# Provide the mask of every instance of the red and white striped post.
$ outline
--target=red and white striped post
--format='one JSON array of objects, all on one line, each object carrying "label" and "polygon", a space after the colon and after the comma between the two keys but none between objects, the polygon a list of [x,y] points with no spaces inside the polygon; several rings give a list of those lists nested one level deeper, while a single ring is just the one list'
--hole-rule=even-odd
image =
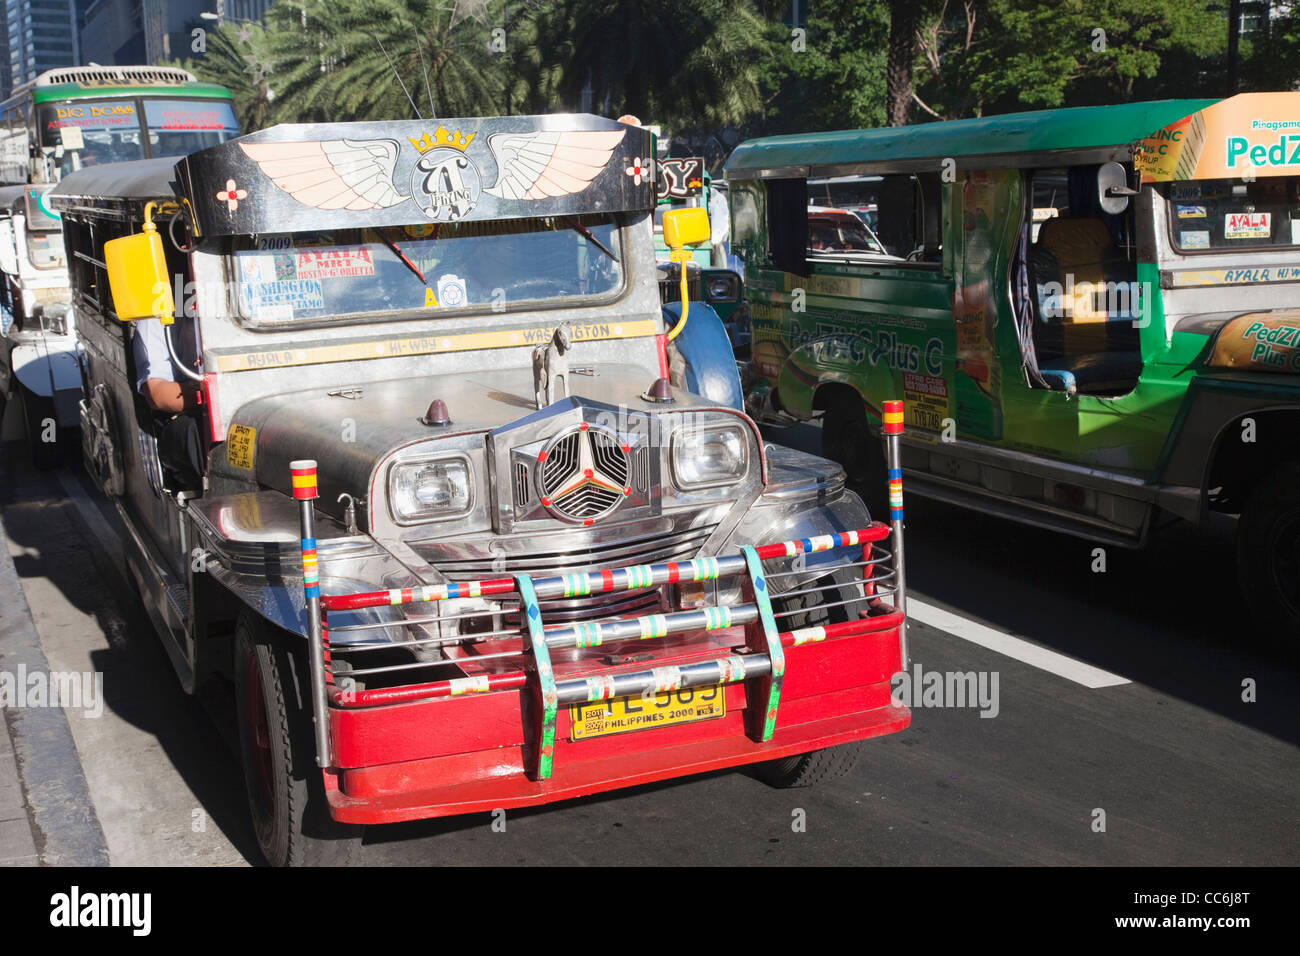
[{"label": "red and white striped post", "polygon": [[903,490],[900,443],[904,428],[904,403],[900,399],[883,402],[883,430],[886,441],[890,519],[894,548],[896,594],[895,605],[905,615],[899,629],[900,639],[900,668],[906,671],[910,661],[907,633],[906,604],[906,591],[904,565],[904,523]]},{"label": "red and white striped post", "polygon": [[323,769],[332,765],[328,717],[328,712],[317,549],[314,531],[314,501],[317,497],[317,462],[313,460],[298,460],[290,462],[293,496],[299,504],[300,514],[302,564],[307,624],[312,709],[316,744],[316,763]]}]

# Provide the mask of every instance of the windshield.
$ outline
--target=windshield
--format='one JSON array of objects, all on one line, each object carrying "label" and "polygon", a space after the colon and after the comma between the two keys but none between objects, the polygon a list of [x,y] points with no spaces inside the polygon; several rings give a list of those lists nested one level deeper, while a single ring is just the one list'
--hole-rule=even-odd
[{"label": "windshield", "polygon": [[29,259],[36,269],[51,269],[62,268],[66,266],[62,232],[24,230]]},{"label": "windshield", "polygon": [[1287,177],[1261,177],[1253,182],[1230,179],[1169,184],[1167,198],[1173,245],[1181,252],[1300,247],[1300,177]]},{"label": "windshield", "polygon": [[53,104],[40,106],[38,113],[42,146],[54,148],[63,145],[66,149],[74,151],[73,169],[143,158],[139,118],[134,101],[77,101],[59,105]]},{"label": "windshield", "polygon": [[143,101],[146,126],[149,132],[150,150],[154,157],[180,156],[218,144],[240,134],[231,102],[218,100],[201,100],[151,99]]},{"label": "windshield", "polygon": [[381,229],[343,230],[237,239],[234,253],[240,313],[257,324],[295,324],[402,311],[420,311],[439,318],[450,313],[511,311],[525,307],[543,307],[616,294],[624,285],[618,227],[612,215],[414,225]]},{"label": "windshield", "polygon": [[[38,113],[42,146],[52,148],[65,147],[64,173],[98,165],[156,157],[183,155],[224,141],[239,134],[231,102],[224,100],[200,99],[143,99],[103,101],[78,100],[61,104],[42,104]],[[142,119],[148,132],[149,148],[147,154],[142,139]]]}]

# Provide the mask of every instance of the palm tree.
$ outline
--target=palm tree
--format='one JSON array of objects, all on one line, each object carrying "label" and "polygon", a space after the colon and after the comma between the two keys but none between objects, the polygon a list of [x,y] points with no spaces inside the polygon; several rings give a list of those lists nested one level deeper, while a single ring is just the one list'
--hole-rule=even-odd
[{"label": "palm tree", "polygon": [[555,0],[538,14],[542,61],[556,90],[570,108],[585,106],[609,115],[632,112],[648,122],[662,122],[680,126],[719,126],[740,124],[762,108],[757,63],[771,52],[763,38],[765,26],[748,0]]},{"label": "palm tree", "polygon": [[268,43],[268,33],[260,24],[227,22],[215,28],[206,28],[205,47],[195,58],[182,61],[178,65],[193,72],[200,79],[222,85],[231,91],[236,115],[243,132],[251,132],[275,124],[275,93],[271,85],[273,62]]},{"label": "palm tree", "polygon": [[268,10],[267,21],[280,117],[300,121],[343,121],[467,115],[496,112],[504,87],[505,61],[489,50],[491,8],[500,4],[479,0],[371,0],[347,3],[308,0],[276,3]]}]

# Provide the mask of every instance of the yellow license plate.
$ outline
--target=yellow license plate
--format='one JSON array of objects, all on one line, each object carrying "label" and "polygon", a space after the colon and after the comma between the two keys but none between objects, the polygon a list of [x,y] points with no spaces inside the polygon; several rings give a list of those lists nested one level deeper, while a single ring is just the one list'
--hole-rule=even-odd
[{"label": "yellow license plate", "polygon": [[720,684],[660,692],[651,695],[626,697],[605,701],[573,705],[570,710],[572,727],[571,739],[577,741],[596,737],[721,717],[725,715],[724,689]]}]

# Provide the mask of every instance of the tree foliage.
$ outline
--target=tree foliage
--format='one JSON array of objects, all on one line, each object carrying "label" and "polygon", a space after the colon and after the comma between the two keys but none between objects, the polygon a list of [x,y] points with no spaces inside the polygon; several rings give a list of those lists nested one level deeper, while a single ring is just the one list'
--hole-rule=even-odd
[{"label": "tree foliage", "polygon": [[[184,64],[204,78],[231,87],[241,120],[249,130],[276,122],[458,116],[587,109],[610,116],[632,113],[673,130],[736,128],[747,134],[883,125],[890,120],[887,77],[893,75],[895,118],[913,122],[1040,108],[1226,93],[1227,0],[801,0],[797,24],[789,0],[279,0],[268,11],[264,28],[229,23],[210,33],[207,49]],[[1239,73],[1245,89],[1288,89],[1300,82],[1300,5],[1273,0],[1257,29],[1242,36]]]}]

